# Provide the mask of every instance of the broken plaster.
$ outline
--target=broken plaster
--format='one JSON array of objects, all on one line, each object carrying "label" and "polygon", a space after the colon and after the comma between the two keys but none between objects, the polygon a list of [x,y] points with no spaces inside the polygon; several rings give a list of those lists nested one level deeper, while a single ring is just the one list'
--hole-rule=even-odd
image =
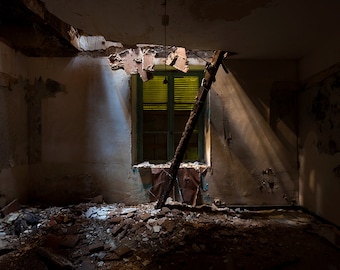
[{"label": "broken plaster", "polygon": [[117,42],[108,41],[102,36],[90,36],[80,35],[77,30],[73,27],[71,26],[69,31],[68,32],[68,33],[70,37],[70,41],[73,46],[80,51],[94,51],[105,50],[111,47],[122,48],[123,46],[121,43]]},{"label": "broken plaster", "polygon": [[167,56],[166,63],[167,65],[172,66],[177,69],[185,73],[189,70],[188,61],[186,53],[186,49],[182,47],[175,47],[173,51]]},{"label": "broken plaster", "polygon": [[[129,49],[113,54],[109,55],[109,63],[112,70],[124,69],[127,74],[139,74],[141,78],[144,82],[149,80],[152,76],[152,72],[154,71],[155,62],[155,58],[157,54],[155,46],[151,46],[143,45],[145,46],[140,46],[135,49]],[[173,67],[185,73],[189,70],[188,59],[186,53],[186,49],[181,47],[172,47],[172,51],[168,54],[166,59],[165,64]]]},{"label": "broken plaster", "polygon": [[112,70],[124,69],[127,74],[136,74],[138,73],[143,81],[147,81],[152,77],[152,73],[154,70],[154,60],[156,53],[155,51],[149,48],[139,48],[135,49],[128,49],[118,53],[112,54],[109,57],[109,63]]}]

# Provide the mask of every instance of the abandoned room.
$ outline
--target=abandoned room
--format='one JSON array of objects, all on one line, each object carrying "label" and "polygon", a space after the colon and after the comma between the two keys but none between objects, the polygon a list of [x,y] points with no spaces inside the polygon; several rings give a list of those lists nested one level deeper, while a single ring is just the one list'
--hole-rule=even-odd
[{"label": "abandoned room", "polygon": [[317,269],[340,270],[340,1],[274,0],[241,1],[237,0],[128,0],[124,1],[58,0],[0,0],[0,269],[8,270],[27,269],[151,269]]}]

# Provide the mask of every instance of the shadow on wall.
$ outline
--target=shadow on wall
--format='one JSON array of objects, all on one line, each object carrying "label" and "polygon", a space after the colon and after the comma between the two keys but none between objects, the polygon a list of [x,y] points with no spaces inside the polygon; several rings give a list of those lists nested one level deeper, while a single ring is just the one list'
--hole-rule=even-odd
[{"label": "shadow on wall", "polygon": [[[231,72],[227,73],[220,69],[211,93],[211,115],[212,137],[212,165],[214,170],[213,179],[210,183],[210,193],[218,196],[230,204],[272,205],[277,204],[282,205],[295,203],[298,189],[296,163],[296,153],[289,152],[282,144],[246,94]],[[264,172],[269,169],[273,172],[270,176]]]},{"label": "shadow on wall", "polygon": [[28,188],[29,170],[28,165],[29,161],[27,153],[28,147],[28,136],[27,104],[26,97],[28,85],[28,81],[21,76],[14,78],[4,73],[0,72],[0,207],[2,207],[16,198],[20,198],[22,202],[27,202],[28,192]]},{"label": "shadow on wall", "polygon": [[340,188],[340,112],[339,108],[340,100],[340,71],[312,85],[306,87],[302,94],[301,101],[302,101],[301,126],[301,171],[300,184],[301,190],[300,195],[303,206],[338,225],[340,224],[340,218],[337,207],[340,202],[339,196]]}]

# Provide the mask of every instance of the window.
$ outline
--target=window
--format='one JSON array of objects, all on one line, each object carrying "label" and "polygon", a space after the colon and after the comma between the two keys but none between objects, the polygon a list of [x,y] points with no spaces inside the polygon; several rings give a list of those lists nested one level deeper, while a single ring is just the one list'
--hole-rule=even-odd
[{"label": "window", "polygon": [[[177,71],[169,71],[165,74],[164,72],[155,72],[152,80],[143,83],[140,79],[138,79],[137,106],[138,106],[137,119],[137,142],[138,146],[137,155],[138,162],[147,161],[154,163],[163,163],[172,159],[181,136],[194,104],[199,89],[202,76],[202,72],[191,72],[184,74]],[[192,135],[187,149],[183,161],[203,161],[203,153],[204,141],[203,136],[203,117],[201,115],[199,120]],[[163,82],[166,77],[168,83],[164,84]]]}]

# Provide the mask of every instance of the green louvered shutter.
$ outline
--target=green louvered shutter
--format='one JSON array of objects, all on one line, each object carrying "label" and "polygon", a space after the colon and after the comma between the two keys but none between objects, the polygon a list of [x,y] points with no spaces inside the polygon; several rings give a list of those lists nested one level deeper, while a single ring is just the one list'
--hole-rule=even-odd
[{"label": "green louvered shutter", "polygon": [[186,76],[182,77],[175,77],[174,80],[174,110],[183,110],[187,111],[188,110],[192,110],[198,91],[199,87],[199,78],[196,76]]},{"label": "green louvered shutter", "polygon": [[143,110],[167,110],[168,94],[168,85],[163,83],[164,77],[162,76],[155,76],[153,79],[143,83]]},{"label": "green louvered shutter", "polygon": [[[200,77],[189,75],[177,76],[173,74],[162,75],[155,75],[152,80],[142,83],[142,112],[143,110],[142,125],[142,159],[157,163],[167,161],[171,159],[173,155],[191,111],[195,103],[199,88]],[[196,126],[191,138],[185,155],[183,161],[192,161],[199,160],[199,135],[198,126]],[[162,83],[166,77],[168,84]]]}]

